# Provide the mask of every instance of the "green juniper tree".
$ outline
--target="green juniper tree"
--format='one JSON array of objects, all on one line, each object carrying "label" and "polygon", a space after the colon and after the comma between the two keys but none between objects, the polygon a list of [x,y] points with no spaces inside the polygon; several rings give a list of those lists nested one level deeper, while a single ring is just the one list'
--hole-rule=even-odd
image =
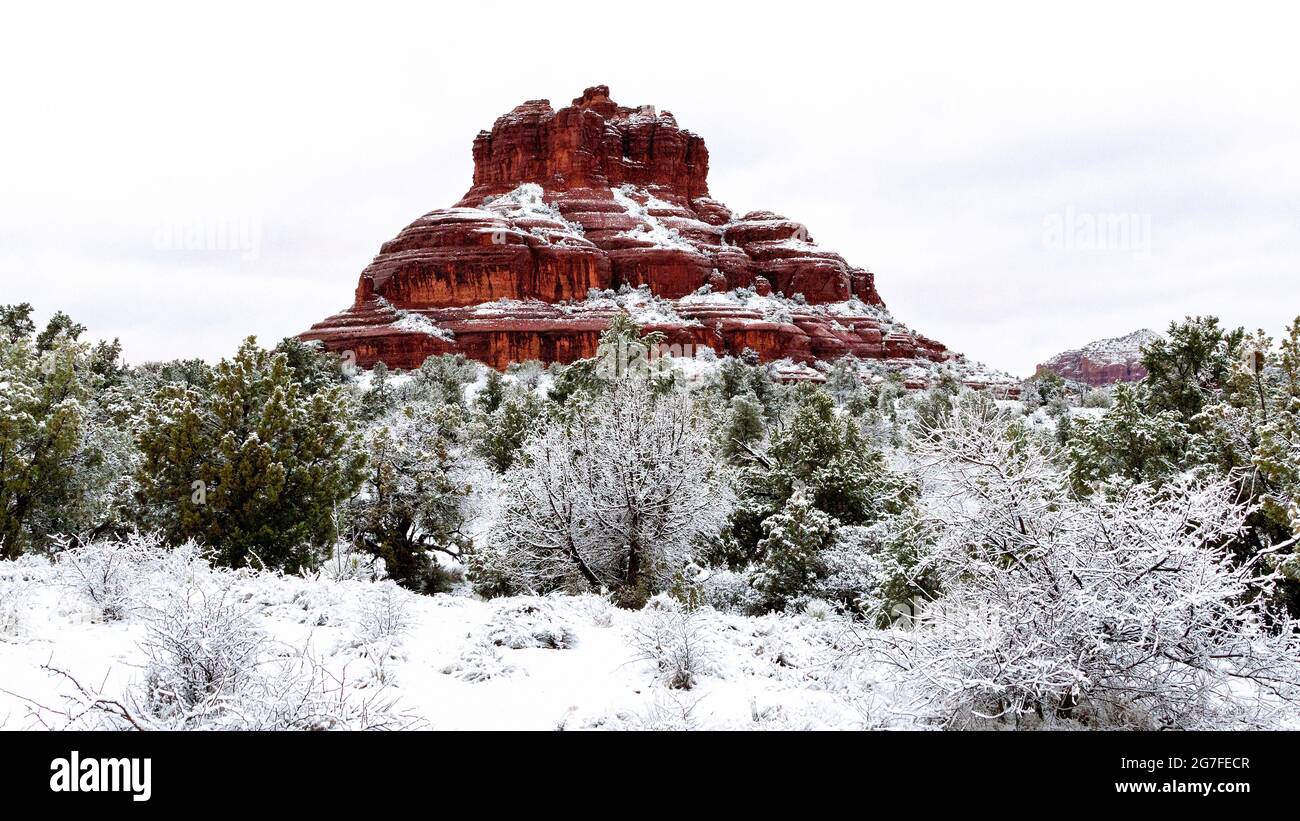
[{"label": "green juniper tree", "polygon": [[262,350],[250,336],[232,359],[223,360],[217,367],[209,390],[174,384],[161,387],[146,412],[139,439],[142,461],[138,472],[139,498],[148,519],[174,543],[192,538],[215,549],[220,562],[234,567],[256,564],[292,570],[314,565],[322,550],[336,539],[334,509],[356,490],[364,457],[349,444],[353,426],[346,397],[340,385],[318,386],[314,393],[296,380],[286,353]]},{"label": "green juniper tree", "polygon": [[766,432],[762,407],[752,392],[732,397],[723,424],[720,448],[723,456],[732,461],[741,462],[749,458],[752,451],[762,440]]},{"label": "green juniper tree", "polygon": [[86,329],[59,311],[38,335],[30,318],[31,305],[0,306],[0,473],[0,555],[12,558],[27,550],[49,548],[59,539],[88,537],[111,528],[122,514],[123,474],[129,474],[133,451],[127,429],[131,401],[117,341],[89,344],[77,340]]},{"label": "green juniper tree", "polygon": [[1095,485],[1108,478],[1122,477],[1134,482],[1160,482],[1177,471],[1186,453],[1190,436],[1187,425],[1177,412],[1169,410],[1151,411],[1145,386],[1118,385],[1114,393],[1114,406],[1098,420],[1072,419],[1069,424],[1067,445],[1072,484],[1078,494],[1087,495]]},{"label": "green juniper tree", "polygon": [[782,608],[815,587],[827,574],[826,555],[834,544],[837,521],[814,505],[801,487],[793,492],[780,511],[765,519],[762,524],[763,537],[757,546],[761,561],[753,582],[755,588],[763,594],[769,606]]},{"label": "green juniper tree", "polygon": [[795,389],[789,421],[773,433],[766,453],[752,453],[736,479],[738,501],[718,557],[737,567],[762,559],[758,545],[765,536],[763,522],[780,511],[800,486],[813,506],[843,525],[866,525],[904,509],[913,493],[905,481],[885,466],[883,455],[867,442],[852,419],[837,412],[833,399],[816,385],[804,384]]},{"label": "green juniper tree", "polygon": [[349,503],[350,518],[357,545],[384,559],[389,576],[406,587],[423,592],[438,592],[439,581],[430,551],[439,551],[458,558],[468,542],[460,531],[464,518],[461,505],[471,489],[459,476],[460,448],[451,429],[461,418],[448,406],[422,402],[404,405],[367,432],[365,443],[367,460],[361,492]]}]

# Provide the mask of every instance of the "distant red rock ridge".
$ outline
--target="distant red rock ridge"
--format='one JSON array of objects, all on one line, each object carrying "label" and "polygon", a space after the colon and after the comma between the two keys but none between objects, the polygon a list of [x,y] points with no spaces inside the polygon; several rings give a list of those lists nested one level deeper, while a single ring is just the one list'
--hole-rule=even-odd
[{"label": "distant red rock ridge", "polygon": [[1096,387],[1103,387],[1119,382],[1133,382],[1142,380],[1148,373],[1141,363],[1143,345],[1158,337],[1157,333],[1148,329],[1141,329],[1127,335],[1095,341],[1081,348],[1060,353],[1039,366],[1039,371],[1051,371],[1066,379]]}]

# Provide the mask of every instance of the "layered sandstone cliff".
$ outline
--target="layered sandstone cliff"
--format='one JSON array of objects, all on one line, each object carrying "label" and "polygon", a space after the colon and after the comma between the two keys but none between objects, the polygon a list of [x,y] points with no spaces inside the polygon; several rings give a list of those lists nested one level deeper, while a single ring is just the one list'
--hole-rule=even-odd
[{"label": "layered sandstone cliff", "polygon": [[871,272],[816,244],[804,225],[766,210],[737,215],[709,195],[709,153],[701,137],[679,127],[671,113],[616,105],[599,85],[557,111],[546,100],[526,101],[475,138],[473,186],[456,206],[425,213],[388,242],[361,275],[352,306],[301,335],[336,351],[350,350],[362,367],[382,360],[391,367],[414,368],[433,353],[460,352],[498,368],[527,359],[566,362],[595,355],[599,335],[617,312],[628,312],[648,329],[662,331],[672,344],[736,354],[750,347],[765,360],[817,361],[853,355],[909,367],[962,359],[894,320],[886,310]]}]

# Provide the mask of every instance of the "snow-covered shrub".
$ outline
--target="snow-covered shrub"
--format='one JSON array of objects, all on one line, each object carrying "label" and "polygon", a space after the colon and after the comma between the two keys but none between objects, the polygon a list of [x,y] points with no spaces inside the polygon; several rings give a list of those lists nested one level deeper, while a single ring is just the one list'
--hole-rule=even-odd
[{"label": "snow-covered shrub", "polygon": [[909,616],[918,602],[932,599],[939,593],[940,585],[933,567],[926,562],[934,537],[935,524],[918,515],[915,510],[909,509],[900,514],[867,527],[842,527],[837,530],[834,548],[825,555],[825,576],[816,589],[818,594],[845,607],[882,626],[888,625],[901,616]]},{"label": "snow-covered shrub", "polygon": [[[656,690],[652,694],[650,702],[641,709],[618,709],[602,714],[580,717],[572,729],[581,730],[634,731],[691,731],[701,729],[701,723],[695,712],[702,698],[671,691]],[[565,730],[570,728],[567,719],[556,729]]]},{"label": "snow-covered shrub", "polygon": [[158,536],[134,533],[121,540],[104,540],[65,550],[56,555],[60,581],[66,589],[92,606],[100,618],[110,621],[123,619],[143,604],[141,586],[150,573],[161,567],[168,554]]},{"label": "snow-covered shrub", "polygon": [[49,565],[42,560],[28,555],[12,561],[0,561],[0,637],[22,635],[27,619],[27,612],[35,586],[45,579]]},{"label": "snow-covered shrub", "polygon": [[1296,704],[1300,679],[1300,644],[1294,624],[1266,610],[1267,589],[1275,580],[1254,568],[1261,556],[1240,563],[1225,547],[1241,529],[1245,513],[1227,485],[1181,476],[1158,489],[1146,484],[1110,485],[1084,501],[1070,492],[1069,479],[1056,467],[1046,445],[996,411],[957,404],[945,425],[918,448],[918,463],[927,478],[925,505],[946,527],[925,562],[941,580],[946,594],[921,612],[916,629],[885,631],[869,642],[883,660],[901,671],[901,688],[921,701],[920,713],[951,727],[986,720],[1072,720],[1099,726],[1192,728],[1268,724],[1270,708]]},{"label": "snow-covered shrub", "polygon": [[811,599],[804,605],[804,614],[813,620],[821,622],[827,621],[833,617],[837,611],[835,605],[822,599]]},{"label": "snow-covered shrub", "polygon": [[346,676],[335,676],[309,654],[300,653],[274,663],[266,673],[254,679],[247,691],[241,693],[212,728],[247,731],[390,730],[420,729],[424,721],[397,710],[397,700],[386,695],[386,689],[381,686],[362,695],[352,690]]},{"label": "snow-covered shrub", "polygon": [[819,583],[823,557],[833,543],[836,522],[833,518],[815,507],[802,488],[797,488],[780,511],[762,522],[763,537],[757,545],[762,560],[754,578],[754,587],[763,593],[773,607],[782,608],[803,598]]},{"label": "snow-covered shrub", "polygon": [[500,648],[491,641],[481,639],[467,644],[456,659],[440,668],[442,673],[467,682],[479,682],[508,677],[520,672],[519,668],[505,660]]},{"label": "snow-covered shrub", "polygon": [[607,595],[588,594],[575,597],[572,601],[573,606],[587,615],[595,626],[602,627],[608,627],[612,626],[617,608]]},{"label": "snow-covered shrub", "polygon": [[558,649],[569,649],[576,645],[577,638],[569,623],[559,612],[559,607],[551,600],[536,596],[494,600],[494,613],[486,628],[486,637],[492,644],[513,649],[535,648]]},{"label": "snow-covered shrub", "polygon": [[341,603],[342,598],[337,588],[331,585],[313,584],[308,583],[294,592],[287,607],[273,608],[277,615],[291,615],[298,623],[316,626],[324,626],[330,624],[333,620],[336,609]]},{"label": "snow-covered shrub", "polygon": [[1085,392],[1081,402],[1082,407],[1089,408],[1110,408],[1115,403],[1110,391],[1106,389],[1092,389]]},{"label": "snow-covered shrub", "polygon": [[395,702],[384,697],[382,687],[359,694],[360,685],[348,680],[346,667],[341,675],[332,673],[311,654],[276,645],[253,623],[251,611],[237,602],[229,587],[194,588],[176,592],[168,603],[152,613],[142,645],[147,661],[142,681],[132,683],[117,697],[88,687],[65,671],[47,668],[71,682],[75,690],[60,713],[67,728],[105,730],[243,730],[404,729],[419,724],[408,715],[395,711]]},{"label": "snow-covered shrub", "polygon": [[487,544],[474,557],[473,575],[480,593],[488,583],[495,590],[545,592],[573,588],[609,589],[630,601],[665,588],[692,559],[697,538],[718,530],[727,513],[729,502],[704,423],[685,393],[659,391],[652,381],[638,376],[619,378],[566,425],[557,425],[532,440],[505,477],[502,515]]},{"label": "snow-covered shrub", "polygon": [[145,675],[145,702],[152,716],[169,723],[202,722],[210,712],[223,710],[226,700],[246,690],[250,680],[258,674],[257,668],[265,637],[251,621],[248,611],[235,605],[225,588],[211,593],[201,589],[191,589],[179,593],[165,606],[151,616],[142,646],[148,660]]},{"label": "snow-covered shrub", "polygon": [[760,612],[763,608],[763,595],[753,588],[750,574],[735,571],[725,568],[710,568],[699,582],[699,586],[706,604],[718,611],[743,614]]},{"label": "snow-covered shrub", "polygon": [[670,688],[688,690],[694,687],[699,677],[714,672],[716,668],[711,631],[700,609],[688,609],[677,600],[665,594],[657,594],[648,601],[632,622],[628,638],[639,659],[653,662],[665,684]]},{"label": "snow-covered shrub", "polygon": [[413,626],[413,619],[406,593],[391,581],[373,585],[364,595],[358,610],[356,631],[359,639],[366,643],[390,642],[398,639]]},{"label": "snow-covered shrub", "polygon": [[335,582],[352,581],[361,581],[365,582],[380,581],[387,578],[385,563],[383,559],[370,553],[358,549],[352,542],[338,541],[332,548],[330,557],[322,563],[319,572],[321,577]]}]

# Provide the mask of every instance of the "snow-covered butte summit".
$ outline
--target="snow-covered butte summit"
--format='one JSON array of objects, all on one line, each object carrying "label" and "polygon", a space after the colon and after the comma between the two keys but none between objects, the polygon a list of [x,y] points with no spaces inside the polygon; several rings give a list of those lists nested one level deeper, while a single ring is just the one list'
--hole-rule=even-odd
[{"label": "snow-covered butte summit", "polygon": [[626,311],[649,329],[665,332],[669,344],[706,346],[727,354],[752,348],[765,360],[788,359],[804,363],[853,355],[908,367],[965,361],[939,343],[911,331],[889,316],[871,272],[816,244],[804,225],[766,210],[737,215],[709,194],[709,154],[702,137],[680,128],[672,114],[649,106],[623,107],[611,100],[607,86],[594,86],[557,111],[545,100],[525,101],[475,138],[473,186],[455,207],[428,212],[387,242],[361,275],[352,307],[313,326],[301,338],[321,341],[329,350],[351,350],[362,367],[382,360],[391,367],[412,368],[434,353],[459,352],[498,368],[527,359],[566,362],[595,355],[599,335],[617,312]]},{"label": "snow-covered butte summit", "polygon": [[1126,335],[1093,342],[1079,349],[1062,352],[1039,366],[1039,370],[1049,370],[1067,379],[1097,387],[1101,387],[1118,382],[1140,381],[1147,373],[1141,364],[1141,350],[1144,345],[1161,335],[1149,329],[1141,329]]}]

